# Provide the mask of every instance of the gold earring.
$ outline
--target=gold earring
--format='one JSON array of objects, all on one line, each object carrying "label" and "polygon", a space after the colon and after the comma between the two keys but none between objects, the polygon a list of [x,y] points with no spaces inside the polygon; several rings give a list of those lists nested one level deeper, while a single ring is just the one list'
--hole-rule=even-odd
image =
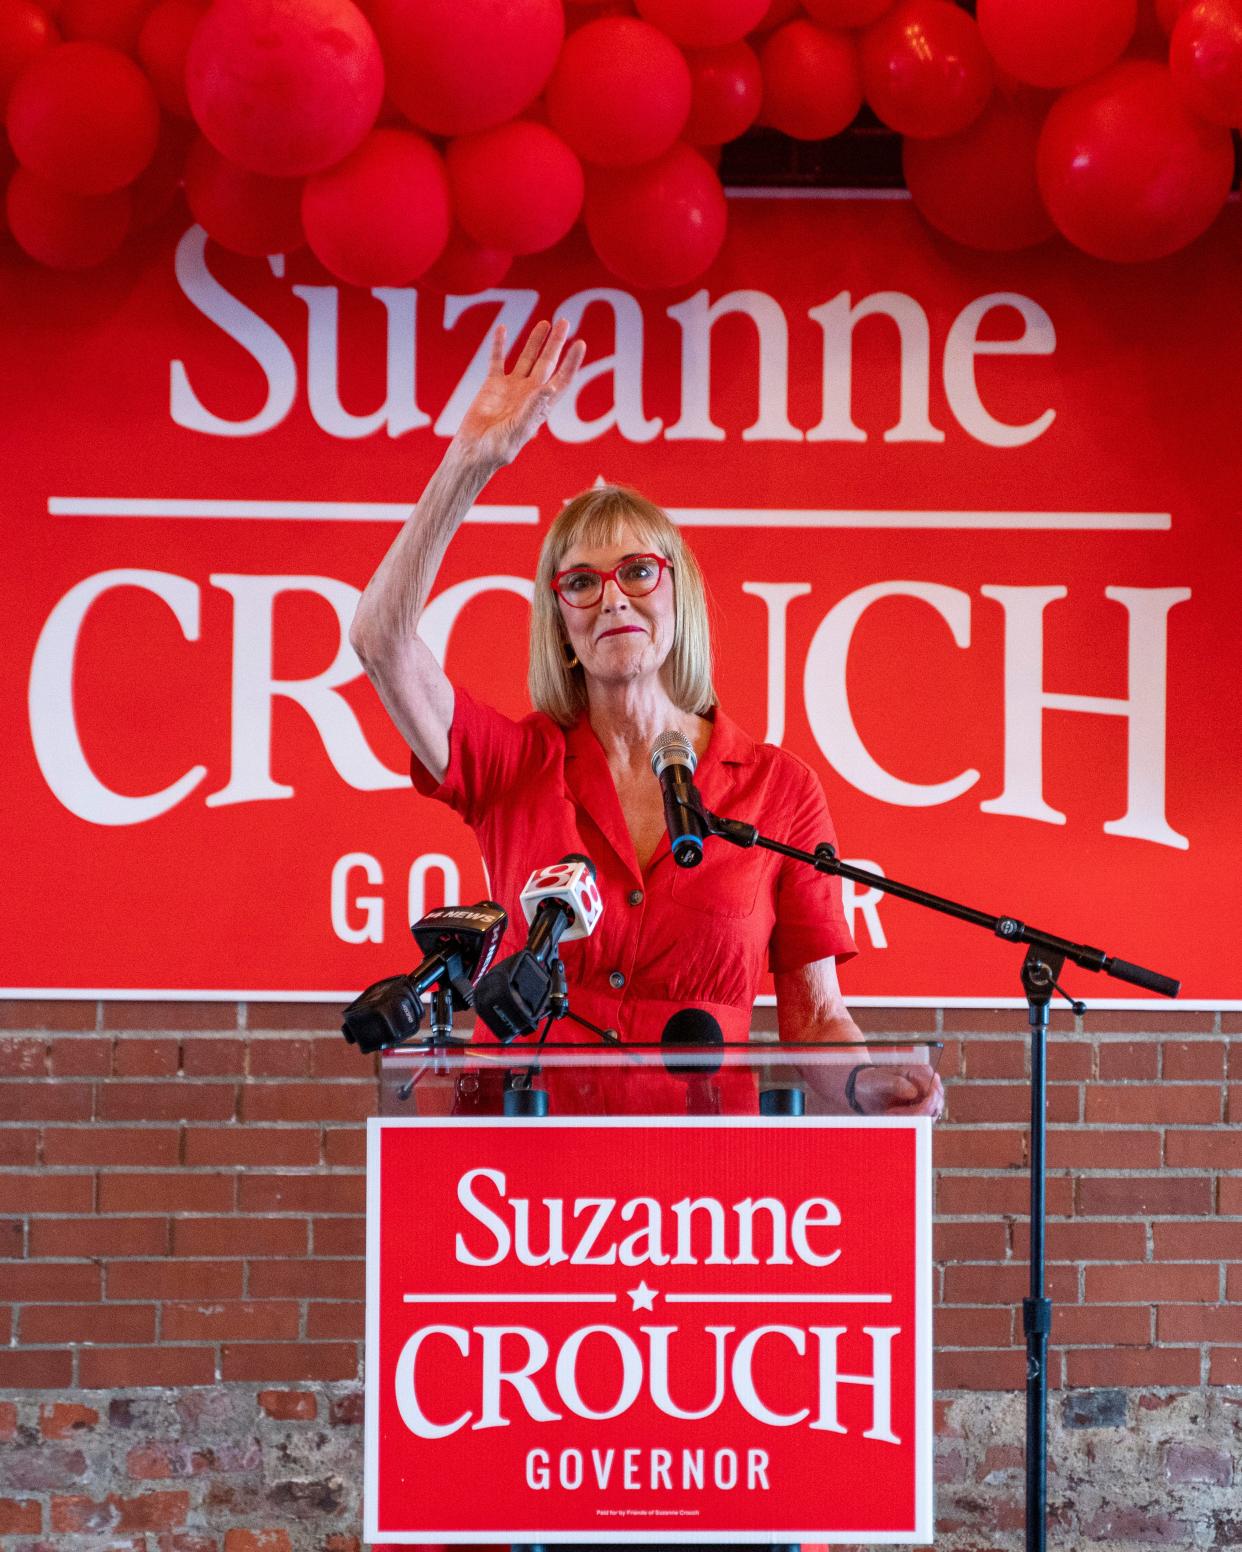
[{"label": "gold earring", "polygon": [[568,669],[572,670],[579,666],[579,659],[571,644],[567,641],[562,643],[566,665]]}]

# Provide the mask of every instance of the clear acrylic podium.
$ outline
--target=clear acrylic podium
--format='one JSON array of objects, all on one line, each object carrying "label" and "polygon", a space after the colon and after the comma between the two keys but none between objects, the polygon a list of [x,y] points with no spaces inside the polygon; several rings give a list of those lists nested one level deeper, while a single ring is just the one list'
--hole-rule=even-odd
[{"label": "clear acrylic podium", "polygon": [[[930,1429],[930,1123],[920,1117],[887,1120],[851,1109],[848,1096],[866,1103],[866,1066],[937,1066],[942,1047],[935,1041],[872,1040],[864,1043],[779,1044],[775,1039],[698,1046],[592,1043],[495,1043],[495,1041],[447,1041],[386,1051],[382,1061],[382,1114],[373,1122],[373,1151],[367,1172],[379,1172],[383,1136],[393,1139],[390,1128],[400,1130],[395,1142],[408,1148],[404,1173],[397,1169],[395,1180],[414,1180],[416,1192],[435,1192],[439,1180],[439,1201],[450,1196],[449,1184],[460,1180],[463,1157],[469,1164],[488,1157],[508,1128],[563,1130],[564,1142],[582,1148],[582,1128],[602,1127],[607,1149],[644,1156],[643,1185],[631,1188],[656,1193],[667,1180],[670,1192],[683,1192],[659,1138],[691,1139],[683,1121],[715,1150],[702,1181],[719,1167],[721,1183],[728,1179],[728,1164],[745,1133],[758,1137],[758,1150],[813,1156],[835,1134],[837,1176],[824,1172],[824,1180],[843,1182],[853,1172],[874,1181],[873,1198],[854,1183],[840,1197],[848,1226],[871,1217],[892,1224],[895,1287],[904,1287],[904,1316],[889,1294],[863,1293],[863,1299],[885,1304],[885,1314],[840,1310],[852,1295],[814,1293],[829,1304],[829,1313],[793,1313],[798,1293],[744,1293],[736,1314],[704,1315],[706,1320],[786,1322],[769,1328],[787,1330],[787,1322],[855,1321],[860,1330],[866,1322],[906,1322],[918,1360],[910,1366],[903,1421],[892,1424],[902,1434],[902,1451],[851,1439],[851,1450],[883,1454],[894,1461],[893,1485],[877,1490],[867,1514],[856,1525],[844,1503],[856,1481],[871,1489],[871,1471],[852,1464],[843,1484],[823,1488],[832,1500],[831,1511],[818,1516],[814,1487],[804,1487],[797,1509],[789,1511],[769,1498],[765,1508],[768,1518],[720,1524],[706,1515],[700,1528],[687,1518],[674,1526],[667,1518],[632,1518],[645,1510],[624,1510],[632,1519],[564,1519],[551,1509],[551,1495],[545,1495],[546,1518],[538,1518],[540,1502],[526,1494],[525,1507],[515,1507],[512,1518],[486,1523],[465,1506],[457,1522],[441,1500],[438,1513],[413,1510],[401,1519],[401,1506],[384,1501],[393,1472],[412,1482],[438,1478],[432,1442],[417,1459],[400,1454],[411,1440],[391,1421],[386,1434],[378,1402],[368,1415],[368,1539],[388,1544],[497,1544],[520,1552],[542,1552],[543,1547],[643,1546],[644,1552],[661,1552],[664,1546],[721,1549],[741,1545],[793,1548],[833,1540],[835,1543],[930,1543],[932,1539],[932,1429]],[[434,1305],[418,1320],[456,1322],[464,1329],[481,1316],[464,1314],[461,1269],[440,1275],[432,1268],[420,1281],[412,1270],[402,1283],[408,1314],[395,1318],[416,1321],[408,1307],[411,1297]],[[873,1145],[877,1127],[895,1146],[894,1158],[918,1158],[918,1183],[912,1166],[903,1197],[888,1188],[882,1163],[863,1162],[865,1145]],[[662,1319],[675,1318],[673,1311],[695,1301],[694,1295],[673,1290],[674,1266],[620,1273],[626,1296],[638,1275],[658,1289],[654,1314],[633,1318],[657,1322],[666,1301],[681,1299]],[[521,1186],[534,1203],[534,1192],[600,1192],[590,1175],[590,1151],[574,1156],[578,1170],[563,1183],[543,1183],[542,1175]],[[468,1140],[451,1173],[436,1175],[435,1148],[450,1142],[463,1148],[461,1139],[479,1138],[478,1151]],[[443,1345],[427,1361],[433,1376],[439,1363],[467,1372],[457,1350]],[[827,1434],[807,1436],[806,1474],[818,1482],[822,1468],[813,1454]],[[734,1194],[754,1200],[773,1187],[754,1173]],[[809,1268],[798,1266],[780,1276],[793,1277],[793,1288],[823,1287]],[[888,1247],[883,1226],[868,1230],[879,1242],[870,1270],[885,1266]],[[758,1229],[752,1219],[744,1243],[753,1252],[764,1235],[777,1233],[764,1219]],[[505,1471],[501,1459],[488,1471],[496,1496],[504,1496]],[[720,1285],[734,1273],[708,1274],[705,1297],[720,1297]],[[898,1225],[904,1207],[893,1203],[910,1203],[911,1220],[919,1219],[918,1235]],[[565,1153],[564,1146],[539,1150],[551,1170]],[[572,1273],[566,1256],[567,1288],[585,1289],[584,1275]],[[414,1217],[393,1243],[405,1243],[420,1224]],[[453,1438],[453,1445],[470,1449],[470,1426]],[[382,1341],[374,1339],[374,1369],[383,1370]],[[614,1296],[597,1290],[605,1285],[596,1278],[588,1299]],[[464,1398],[456,1397],[448,1411],[466,1415]],[[374,1186],[372,1212],[379,1218],[380,1186]],[[793,1198],[790,1198],[790,1223],[782,1223],[781,1234],[793,1231]],[[623,1321],[623,1315],[583,1316],[598,1321]],[[512,1294],[514,1279],[501,1276],[500,1289]],[[652,1117],[650,1128],[625,1117]],[[883,1275],[873,1276],[872,1288],[886,1287]],[[597,1442],[588,1429],[576,1443]],[[402,1461],[398,1468],[387,1454],[388,1445]],[[789,1440],[792,1429],[776,1429],[776,1436]],[[374,1373],[368,1346],[368,1386]],[[841,1373],[841,1380],[857,1384],[857,1376]],[[830,1186],[801,1186],[803,1194]],[[691,1141],[675,1141],[677,1150],[691,1147]],[[523,1504],[522,1490],[514,1493],[515,1506]],[[501,1436],[511,1437],[518,1428],[501,1429]],[[512,1319],[512,1311],[487,1317]],[[533,1293],[533,1299],[548,1299],[551,1294]],[[647,1502],[639,1492],[628,1501]],[[885,1519],[886,1505],[893,1505],[893,1515]],[[732,1217],[726,1232],[737,1231]],[[428,1173],[416,1161],[428,1161]],[[528,1276],[544,1276],[537,1267]],[[595,1509],[596,1515],[619,1511]]]},{"label": "clear acrylic podium", "polygon": [[[886,1040],[844,1043],[779,1043],[773,1038],[713,1045],[615,1044],[586,1036],[578,1041],[499,1043],[491,1039],[408,1045],[383,1053],[381,1115],[697,1114],[852,1115],[846,1092],[850,1073],[861,1065],[938,1065],[941,1043]],[[866,1098],[865,1082],[855,1097]]]}]

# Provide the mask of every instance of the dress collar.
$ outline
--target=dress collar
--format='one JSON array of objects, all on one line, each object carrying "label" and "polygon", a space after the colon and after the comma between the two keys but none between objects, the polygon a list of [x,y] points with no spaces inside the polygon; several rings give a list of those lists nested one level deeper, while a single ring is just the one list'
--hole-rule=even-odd
[{"label": "dress collar", "polygon": [[[603,748],[584,713],[565,733],[566,784],[578,803],[584,808],[636,882],[644,881]],[[725,807],[727,813],[727,798],[732,782],[725,767],[753,765],[757,757],[755,742],[717,705],[708,716],[713,725],[712,734],[695,773],[695,782],[707,808]],[[664,836],[649,862],[648,875],[669,853],[669,842]]]}]

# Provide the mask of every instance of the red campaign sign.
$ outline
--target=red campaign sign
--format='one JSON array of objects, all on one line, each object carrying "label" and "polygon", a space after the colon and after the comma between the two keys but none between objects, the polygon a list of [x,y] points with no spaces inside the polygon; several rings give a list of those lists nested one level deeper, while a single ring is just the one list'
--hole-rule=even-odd
[{"label": "red campaign sign", "polygon": [[[744,727],[807,760],[823,779],[846,859],[1182,978],[1185,1004],[1242,1006],[1237,957],[1242,831],[1234,795],[1240,700],[1223,689],[1242,648],[1236,593],[1241,212],[1235,204],[1200,243],[1159,265],[1108,267],[1053,243],[1021,256],[969,254],[930,235],[904,199],[734,199],[728,252],[690,294],[634,295],[612,284],[583,247],[518,263],[503,287],[472,298],[334,286],[306,252],[261,262],[220,253],[195,229],[167,232],[95,275],[62,276],[6,258],[0,302],[12,396],[4,421],[8,662],[0,693],[9,813],[5,993],[343,998],[414,961],[407,925],[427,908],[488,893],[473,839],[449,811],[409,791],[405,753],[345,640],[355,599],[435,465],[483,369],[489,330],[561,310],[588,340],[587,366],[546,430],[491,486],[450,549],[422,628],[454,679],[516,716],[524,713],[527,603],[540,535],[563,500],[602,476],[634,484],[673,511],[699,553],[711,588],[721,702]],[[851,1001],[965,1003],[1020,999],[1014,948],[887,896],[846,887],[860,954],[843,977]],[[1104,1003],[1141,997],[1123,983],[1074,973],[1072,990]]]},{"label": "red campaign sign", "polygon": [[772,1541],[923,1542],[931,1540],[931,1423],[929,1122],[643,1118],[639,1120],[374,1120],[369,1123],[365,1539],[372,1542],[549,1542]]}]

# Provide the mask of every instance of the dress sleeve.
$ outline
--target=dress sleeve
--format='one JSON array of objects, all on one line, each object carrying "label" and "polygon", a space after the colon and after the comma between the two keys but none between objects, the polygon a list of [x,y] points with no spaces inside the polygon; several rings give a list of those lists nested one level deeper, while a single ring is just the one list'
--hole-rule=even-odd
[{"label": "dress sleeve", "polygon": [[438,784],[416,756],[411,756],[410,770],[412,784],[419,793],[446,803],[473,827],[491,804],[530,768],[530,764],[545,741],[540,736],[540,719],[532,716],[517,722],[482,702],[462,688],[454,686],[455,703],[449,737],[449,763],[443,780]]},{"label": "dress sleeve", "polygon": [[[769,946],[769,966],[774,975],[790,971],[831,956],[841,963],[855,956],[857,951],[844,917],[840,878],[819,873],[809,865],[789,858],[782,860],[776,883],[775,924]],[[812,770],[796,761],[797,785],[791,796],[788,824],[782,840],[809,852],[822,841],[837,842],[821,783]]]}]

